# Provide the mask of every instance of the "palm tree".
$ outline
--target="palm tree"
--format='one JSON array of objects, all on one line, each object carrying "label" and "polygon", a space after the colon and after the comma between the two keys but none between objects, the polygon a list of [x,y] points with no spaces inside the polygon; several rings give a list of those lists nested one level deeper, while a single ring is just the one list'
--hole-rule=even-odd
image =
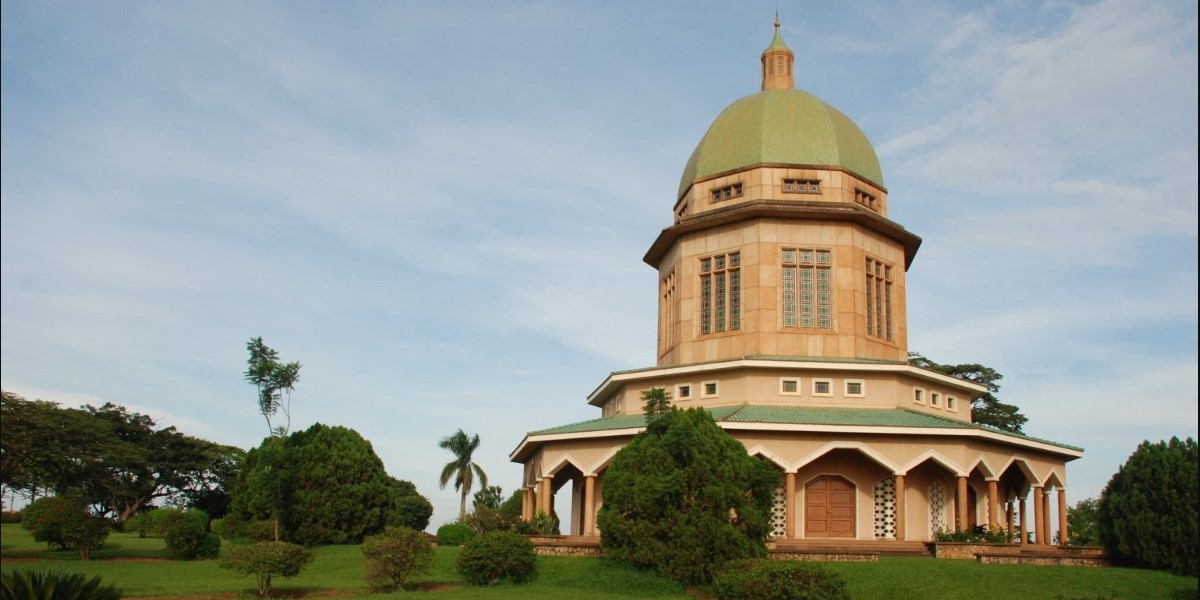
[{"label": "palm tree", "polygon": [[439,443],[439,447],[450,451],[457,457],[443,467],[440,479],[440,485],[443,490],[453,477],[455,489],[460,490],[461,495],[460,510],[460,521],[465,520],[467,497],[473,485],[475,476],[478,475],[482,487],[486,488],[488,484],[487,476],[480,466],[474,463],[472,456],[480,443],[480,439],[477,434],[470,438],[463,430],[459,429],[455,434],[443,438]]}]

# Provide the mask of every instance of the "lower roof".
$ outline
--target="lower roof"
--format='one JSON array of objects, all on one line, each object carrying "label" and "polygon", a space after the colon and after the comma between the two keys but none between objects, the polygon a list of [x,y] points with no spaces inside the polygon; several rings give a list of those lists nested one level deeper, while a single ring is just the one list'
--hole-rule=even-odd
[{"label": "lower roof", "polygon": [[[870,408],[756,405],[744,404],[705,408],[724,429],[770,429],[815,431],[827,426],[831,431],[852,430],[858,433],[870,433],[872,428],[880,428],[879,433],[896,434],[913,433],[953,434],[957,430],[963,433],[984,433],[989,438],[1023,444],[1047,445],[1073,455],[1082,454],[1083,448],[1003,430],[992,426],[968,422],[903,408]],[[536,438],[558,439],[583,434],[639,430],[645,427],[645,414],[621,414],[529,432],[513,457],[527,444],[543,441]]]}]

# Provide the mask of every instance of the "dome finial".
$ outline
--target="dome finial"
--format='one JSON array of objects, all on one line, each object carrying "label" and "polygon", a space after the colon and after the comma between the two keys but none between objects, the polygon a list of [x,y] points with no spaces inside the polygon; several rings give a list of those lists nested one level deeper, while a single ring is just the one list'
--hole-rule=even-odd
[{"label": "dome finial", "polygon": [[774,24],[775,28],[774,37],[771,44],[762,54],[762,90],[775,89],[795,89],[793,70],[794,55],[784,42],[781,35],[779,15],[777,10]]}]

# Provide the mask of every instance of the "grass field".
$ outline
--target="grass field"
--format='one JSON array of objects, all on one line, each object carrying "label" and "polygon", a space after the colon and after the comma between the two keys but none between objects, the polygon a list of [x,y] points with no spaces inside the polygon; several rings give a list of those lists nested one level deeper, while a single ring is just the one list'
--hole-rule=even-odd
[{"label": "grass field", "polygon": [[[1144,570],[1108,568],[982,565],[967,561],[883,557],[878,563],[829,563],[828,568],[845,576],[854,599],[977,600],[1001,598],[1087,600],[1197,599],[1197,579]],[[317,559],[297,578],[275,580],[276,594],[293,597],[384,598],[432,597],[440,600],[477,599],[504,600],[522,598],[618,600],[623,598],[673,600],[690,598],[680,586],[662,578],[599,559],[558,557],[539,557],[537,580],[527,585],[477,589],[464,585],[453,569],[457,548],[438,548],[433,572],[417,580],[426,591],[385,595],[369,593],[363,581],[363,558],[357,546],[328,546],[317,549]],[[216,561],[168,562],[162,540],[115,532],[91,562],[80,562],[75,553],[48,551],[15,524],[0,527],[0,555],[3,569],[24,568],[58,569],[101,576],[104,582],[124,589],[127,598],[222,599],[253,596],[255,582],[219,568]]]}]

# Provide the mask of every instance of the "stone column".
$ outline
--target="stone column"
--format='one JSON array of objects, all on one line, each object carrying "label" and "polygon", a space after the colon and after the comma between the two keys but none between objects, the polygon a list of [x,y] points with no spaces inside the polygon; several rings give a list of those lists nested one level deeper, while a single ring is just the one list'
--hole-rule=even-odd
[{"label": "stone column", "polygon": [[1016,541],[1016,534],[1014,516],[1014,506],[1012,500],[1008,500],[1005,505],[1006,507],[1006,527],[1007,539],[1010,544]]},{"label": "stone column", "polygon": [[785,516],[785,539],[791,539],[795,537],[796,516],[796,473],[792,472],[788,472],[785,476],[785,505],[786,509]]},{"label": "stone column", "polygon": [[544,512],[547,517],[550,517],[553,509],[552,494],[552,477],[543,477],[541,481],[541,488],[538,494],[539,500],[539,509]]},{"label": "stone column", "polygon": [[585,483],[583,525],[582,535],[591,537],[595,535],[595,514],[594,493],[595,475],[586,475],[584,481]]},{"label": "stone column", "polygon": [[896,511],[896,539],[899,541],[906,540],[906,534],[905,525],[906,521],[905,502],[905,475],[895,475]]},{"label": "stone column", "polygon": [[965,532],[968,528],[967,506],[968,494],[967,488],[968,484],[967,476],[959,476],[957,479],[957,501],[958,514],[956,515],[957,527],[957,532]]},{"label": "stone column", "polygon": [[994,524],[999,525],[999,510],[998,487],[998,481],[993,479],[988,481],[988,522],[989,532]]},{"label": "stone column", "polygon": [[1024,545],[1026,544],[1028,539],[1027,528],[1028,524],[1027,513],[1027,506],[1026,499],[1023,495],[1019,500],[1019,504],[1018,508],[1019,514],[1019,529],[1018,536],[1019,544]]},{"label": "stone column", "polygon": [[1041,544],[1045,536],[1044,523],[1044,495],[1042,486],[1035,486],[1033,489],[1033,506],[1034,512],[1033,525],[1035,529],[1035,544]]},{"label": "stone column", "polygon": [[531,487],[526,486],[522,490],[522,510],[521,517],[523,521],[527,522],[531,521],[534,511],[534,493]]},{"label": "stone column", "polygon": [[1068,514],[1066,494],[1065,488],[1060,488],[1057,495],[1058,503],[1058,511],[1059,533],[1060,538],[1059,543],[1060,546],[1066,546],[1069,540],[1068,527]]},{"label": "stone column", "polygon": [[1042,504],[1043,504],[1041,517],[1042,519],[1041,526],[1046,535],[1040,536],[1041,540],[1041,545],[1051,545],[1053,534],[1050,526],[1051,520],[1050,515],[1051,497],[1049,492],[1044,491],[1042,497]]}]

